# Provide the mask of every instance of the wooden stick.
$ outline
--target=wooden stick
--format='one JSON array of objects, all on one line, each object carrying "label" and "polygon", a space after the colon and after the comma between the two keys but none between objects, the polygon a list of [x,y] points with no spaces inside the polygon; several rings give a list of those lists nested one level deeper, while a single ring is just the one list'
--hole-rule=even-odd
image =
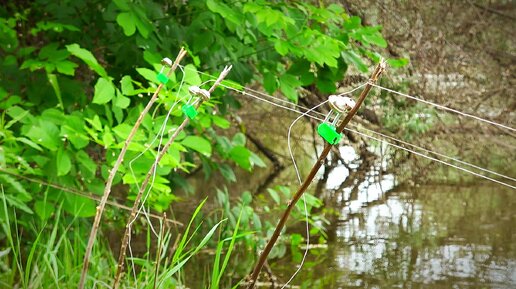
[{"label": "wooden stick", "polygon": [[[152,166],[148,172],[142,184],[134,202],[132,210],[127,222],[125,232],[121,244],[117,268],[114,283],[112,288],[117,289],[120,284],[121,277],[124,269],[124,264],[129,238],[131,234],[132,223],[136,217],[139,205],[144,192],[145,192],[149,182],[160,161],[179,134],[187,125],[190,120],[187,116],[179,127],[175,130],[173,134],[161,150]],[[221,73],[219,77],[209,90],[211,94],[220,83],[227,75],[232,67],[226,67]],[[204,100],[202,97],[196,105],[196,109],[200,106]]]},{"label": "wooden stick", "polygon": [[[257,280],[259,274],[269,254],[277,240],[293,208],[298,201],[309,186],[326,158],[332,147],[332,145],[326,143],[325,147],[317,161],[312,168],[309,174],[301,186],[288,204],[288,205],[275,229],[274,233],[264,249],[251,275],[247,289],[253,289]],[[356,113],[372,87],[371,83],[375,83],[385,68],[385,62],[381,61],[375,69],[368,83],[365,87],[355,105],[349,112],[337,128],[337,132],[341,133],[345,127]]]},{"label": "wooden stick", "polygon": [[[137,131],[143,119],[157,99],[158,95],[164,85],[161,82],[160,84],[144,109],[140,114],[136,122],[127,138],[121,151],[113,167],[110,171],[105,187],[103,195],[99,205],[97,206],[97,210],[92,228],[90,233],[84,257],[83,267],[80,280],[78,287],[80,289],[84,288],[87,273],[89,266],[90,256],[96,237],[102,216],[106,204],[111,191],[112,183],[117,172],[122,162],[128,147]],[[167,78],[176,69],[182,59],[183,59],[187,52],[182,48],[181,48],[172,66],[167,73]]]}]

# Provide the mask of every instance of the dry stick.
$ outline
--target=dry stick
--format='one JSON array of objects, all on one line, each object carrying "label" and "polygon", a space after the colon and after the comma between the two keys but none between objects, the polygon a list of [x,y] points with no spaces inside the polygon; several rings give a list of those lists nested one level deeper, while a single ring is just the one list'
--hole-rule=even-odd
[{"label": "dry stick", "polygon": [[[175,131],[158,155],[155,162],[147,173],[134,202],[132,210],[127,222],[125,232],[121,244],[117,268],[114,283],[112,288],[117,289],[120,284],[121,277],[124,269],[124,262],[129,239],[131,234],[132,223],[136,217],[139,205],[144,192],[145,192],[149,182],[160,161],[179,134],[189,123],[190,119],[186,117],[179,127]],[[221,73],[219,77],[209,90],[211,94],[229,72],[231,68],[226,67]],[[202,97],[196,105],[196,109],[202,104],[203,100]]]},{"label": "dry stick", "polygon": [[[104,209],[111,191],[112,183],[117,172],[122,162],[128,147],[132,140],[143,119],[154,103],[157,99],[158,95],[164,85],[160,83],[158,87],[146,106],[139,116],[136,122],[127,138],[115,164],[111,170],[105,186],[104,192],[100,203],[97,207],[97,209],[93,225],[91,230],[84,257],[83,267],[78,288],[83,289],[89,265],[89,261],[91,253]],[[167,73],[167,78],[176,69],[180,62],[187,52],[182,48],[181,48],[172,66]]]},{"label": "dry stick", "polygon": [[[247,289],[253,289],[257,280],[259,274],[269,254],[277,240],[293,208],[310,184],[323,163],[332,147],[332,145],[326,143],[325,148],[312,168],[309,174],[288,205],[275,229],[274,233],[264,249],[251,275]],[[337,129],[337,133],[341,133],[350,120],[354,116],[372,87],[371,83],[376,82],[378,78],[385,68],[385,62],[382,61],[375,69],[371,77],[369,82],[365,87],[355,105],[340,124]]]}]

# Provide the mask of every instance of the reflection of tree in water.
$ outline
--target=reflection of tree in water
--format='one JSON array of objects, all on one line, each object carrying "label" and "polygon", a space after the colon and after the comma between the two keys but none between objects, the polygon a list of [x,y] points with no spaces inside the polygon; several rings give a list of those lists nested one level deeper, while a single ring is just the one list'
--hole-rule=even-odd
[{"label": "reflection of tree in water", "polygon": [[[384,175],[382,187],[370,180],[378,180],[379,172],[373,168],[374,159],[363,158],[356,169],[351,171],[345,181],[335,189],[325,191],[319,187],[326,204],[333,206],[342,213],[333,218],[329,227],[330,247],[327,260],[320,265],[325,272],[336,274],[335,278],[328,278],[326,285],[338,283],[334,288],[387,288],[391,287],[414,288],[449,288],[453,284],[466,287],[476,287],[485,284],[493,288],[509,288],[516,285],[516,267],[514,231],[512,227],[515,205],[511,192],[489,184],[469,187],[447,186],[394,187]],[[328,179],[329,171],[323,175]]]}]

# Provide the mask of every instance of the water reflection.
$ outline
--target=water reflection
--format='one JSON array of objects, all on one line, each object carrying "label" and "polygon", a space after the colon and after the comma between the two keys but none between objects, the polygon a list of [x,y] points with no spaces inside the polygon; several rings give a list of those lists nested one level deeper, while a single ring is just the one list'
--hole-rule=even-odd
[{"label": "water reflection", "polygon": [[[516,207],[515,192],[490,183],[481,183],[467,187],[439,185],[404,186],[396,185],[394,175],[380,175],[373,166],[362,177],[359,183],[342,182],[350,173],[348,168],[341,166],[335,168],[329,175],[324,196],[327,205],[331,205],[341,213],[331,221],[328,250],[311,250],[310,260],[295,283],[304,288],[516,288],[516,233],[514,226]],[[286,272],[282,276],[288,277],[293,265],[283,261],[277,264],[276,270]]]}]

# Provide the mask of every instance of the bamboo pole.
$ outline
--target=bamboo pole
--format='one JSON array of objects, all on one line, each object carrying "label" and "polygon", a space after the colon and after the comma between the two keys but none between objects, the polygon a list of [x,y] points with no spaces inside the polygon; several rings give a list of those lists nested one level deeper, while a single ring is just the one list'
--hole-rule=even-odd
[{"label": "bamboo pole", "polygon": [[[309,186],[326,158],[332,147],[332,145],[326,143],[325,148],[311,170],[307,177],[289,203],[275,229],[274,233],[262,252],[250,277],[247,289],[254,289],[259,274],[269,254],[277,240],[293,208],[298,201]],[[371,76],[369,81],[366,85],[359,97],[354,107],[349,112],[337,128],[337,133],[342,133],[345,127],[356,113],[373,86],[370,84],[376,82],[381,74],[385,69],[386,64],[382,60],[377,66]]]},{"label": "bamboo pole", "polygon": [[[154,103],[157,99],[158,95],[164,85],[161,82],[160,84],[144,109],[140,114],[136,122],[127,138],[121,151],[107,179],[103,195],[99,205],[97,207],[95,218],[92,227],[84,256],[83,266],[80,281],[78,287],[80,289],[84,288],[86,278],[89,266],[91,252],[94,245],[97,234],[104,209],[111,191],[112,183],[119,168],[124,158],[126,151],[144,118]],[[167,74],[168,78],[175,70],[187,52],[182,48],[181,48],[173,64]]]}]

